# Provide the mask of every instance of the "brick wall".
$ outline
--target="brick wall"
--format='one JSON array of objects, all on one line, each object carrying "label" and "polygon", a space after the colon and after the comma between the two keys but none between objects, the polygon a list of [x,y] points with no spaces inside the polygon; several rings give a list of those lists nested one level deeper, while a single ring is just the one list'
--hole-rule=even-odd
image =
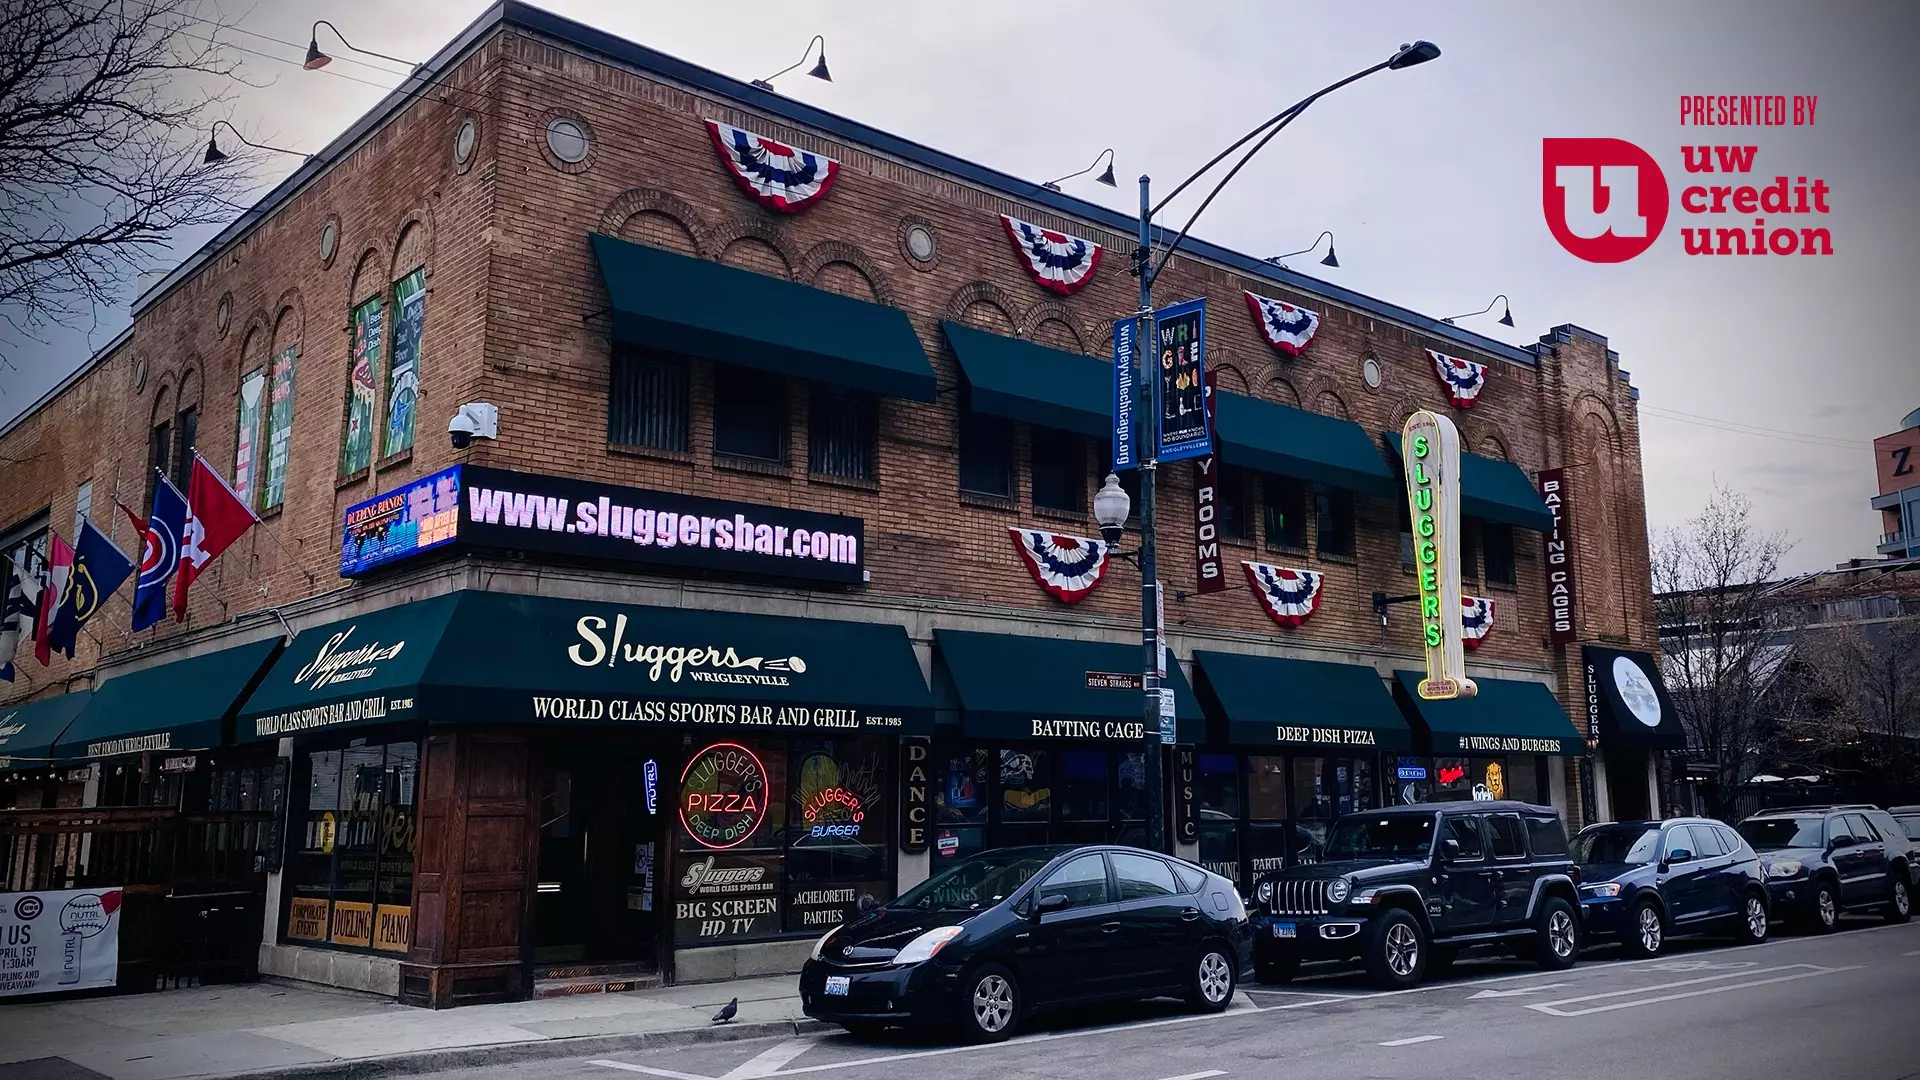
[{"label": "brick wall", "polygon": [[[199,402],[202,454],[231,471],[237,384],[276,341],[298,341],[301,353],[286,507],[248,535],[196,586],[189,624],[128,635],[124,591],[94,625],[75,663],[30,675],[1,696],[33,696],[125,649],[351,585],[337,577],[338,522],[344,506],[456,460],[859,516],[866,520],[871,598],[941,598],[1018,610],[1060,608],[1028,578],[1005,530],[1027,522],[1092,536],[1091,493],[1108,448],[1088,443],[1087,513],[1066,517],[1031,510],[1024,431],[1016,431],[1014,506],[1000,508],[958,496],[955,445],[958,369],[936,323],[947,317],[1065,349],[1107,356],[1113,318],[1135,306],[1125,238],[809,131],[794,129],[507,29],[463,62],[444,91],[412,104],[234,247],[137,317],[131,342],[0,439],[0,455],[33,462],[0,477],[0,525],[50,507],[56,529],[70,527],[75,485],[95,480],[95,519],[131,548],[131,528],[111,512],[107,492],[139,500],[150,424],[186,399]],[[1537,369],[1490,356],[1489,385],[1471,412],[1450,407],[1422,350],[1469,351],[1312,296],[1183,257],[1172,262],[1155,291],[1164,303],[1206,295],[1212,306],[1210,356],[1223,388],[1354,420],[1371,432],[1397,428],[1416,407],[1453,415],[1469,448],[1534,469],[1569,465],[1585,635],[1654,646],[1637,422],[1629,391],[1597,336],[1566,327],[1548,338]],[[607,299],[586,238],[594,230],[904,308],[932,359],[942,392],[936,403],[881,402],[877,484],[858,485],[807,476],[805,384],[790,385],[790,469],[740,470],[711,456],[711,365],[692,364],[692,453],[639,455],[607,446]],[[1415,579],[1400,567],[1396,502],[1358,496],[1356,557],[1274,556],[1249,544],[1226,545],[1228,591],[1166,605],[1172,627],[1300,646],[1417,657],[1411,609],[1399,608],[1384,637],[1369,607],[1372,592],[1407,593]],[[429,286],[417,448],[346,482],[338,477],[351,303],[424,260]],[[777,215],[744,198],[722,171],[700,120],[710,116],[838,158],[844,167],[832,194],[802,215]],[[1540,538],[1516,531],[1516,587],[1487,587],[1469,570],[1467,591],[1496,599],[1497,627],[1475,662],[1537,672],[1563,664],[1547,646]],[[1064,300],[1033,286],[1009,252],[1000,212],[1107,243],[1112,250],[1091,286]],[[1300,630],[1278,630],[1242,585],[1241,558],[1304,565],[1327,575],[1321,611]],[[1162,575],[1170,590],[1192,590],[1190,464],[1161,470]],[[1323,327],[1305,356],[1291,360],[1271,351],[1244,313],[1243,288],[1319,310]],[[500,406],[500,441],[449,451],[440,425],[469,399]],[[1118,566],[1075,615],[1121,623],[1138,615],[1131,568]],[[567,166],[545,150],[545,124],[559,114],[581,121],[592,138],[587,160]],[[908,219],[931,226],[939,246],[931,266],[908,260],[900,240]],[[467,118],[479,123],[479,144],[468,167],[453,162],[454,133]],[[1386,374],[1377,391],[1361,380],[1361,361],[1373,356]],[[337,218],[338,251],[321,260],[319,234]],[[217,328],[221,297],[229,296],[230,326]],[[143,360],[149,373],[136,391],[132,369]]]}]

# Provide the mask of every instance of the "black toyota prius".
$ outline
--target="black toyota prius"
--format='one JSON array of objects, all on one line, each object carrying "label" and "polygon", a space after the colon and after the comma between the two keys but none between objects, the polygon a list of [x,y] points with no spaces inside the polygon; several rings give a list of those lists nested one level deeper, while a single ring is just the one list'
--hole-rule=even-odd
[{"label": "black toyota prius", "polygon": [[799,979],[805,1013],[864,1035],[891,1025],[956,1028],[970,1040],[996,1040],[1008,1037],[1022,1018],[1038,1010],[1106,1001],[1177,995],[1208,1011],[1224,1010],[1251,961],[1251,934],[1246,910],[1231,881],[1189,863],[1127,846],[1016,847],[983,852],[944,868],[900,898],[846,922],[819,940]]}]

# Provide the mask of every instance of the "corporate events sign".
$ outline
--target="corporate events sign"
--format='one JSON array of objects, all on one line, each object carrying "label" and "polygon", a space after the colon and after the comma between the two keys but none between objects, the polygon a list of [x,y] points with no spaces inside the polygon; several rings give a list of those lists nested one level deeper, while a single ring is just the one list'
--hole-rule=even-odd
[{"label": "corporate events sign", "polygon": [[343,521],[340,574],[350,577],[444,545],[549,554],[568,558],[851,584],[863,581],[864,536],[862,519],[676,493],[652,491],[592,481],[458,465],[348,508]]},{"label": "corporate events sign", "polygon": [[0,997],[111,988],[117,981],[119,916],[122,894],[119,888],[101,889],[0,893]]}]

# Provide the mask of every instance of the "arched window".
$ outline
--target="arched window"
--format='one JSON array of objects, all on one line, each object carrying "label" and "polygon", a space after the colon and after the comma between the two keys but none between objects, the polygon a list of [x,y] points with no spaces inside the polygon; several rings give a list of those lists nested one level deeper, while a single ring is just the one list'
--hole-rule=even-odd
[{"label": "arched window", "polygon": [[386,342],[381,260],[374,250],[364,254],[355,270],[350,318],[350,350],[339,475],[348,477],[368,468],[371,464]]},{"label": "arched window", "polygon": [[281,312],[274,331],[274,348],[268,373],[266,415],[266,459],[262,473],[261,510],[271,510],[283,506],[290,461],[295,387],[300,346],[299,341],[302,321],[295,309],[288,307]]},{"label": "arched window", "polygon": [[410,450],[414,446],[427,293],[425,264],[429,240],[425,226],[417,221],[404,231],[395,248],[395,266],[410,268],[397,275],[392,287],[393,325],[390,372],[385,391],[385,424],[380,453],[384,457]]}]

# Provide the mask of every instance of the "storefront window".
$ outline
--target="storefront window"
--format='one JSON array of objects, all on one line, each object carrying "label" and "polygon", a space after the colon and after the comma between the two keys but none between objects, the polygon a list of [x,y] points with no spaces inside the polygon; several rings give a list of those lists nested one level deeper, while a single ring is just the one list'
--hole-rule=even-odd
[{"label": "storefront window", "polygon": [[1087,750],[1067,750],[1060,753],[1059,811],[1062,821],[1087,821],[1108,822],[1110,809],[1108,769],[1109,756],[1105,751]]},{"label": "storefront window", "polygon": [[983,850],[985,846],[985,827],[988,820],[989,754],[988,750],[945,747],[934,752],[934,814],[936,825],[934,851],[935,859],[955,859]]},{"label": "storefront window", "polygon": [[1050,780],[1049,757],[1047,751],[1004,749],[999,752],[999,778],[1002,799],[1001,820],[1005,822],[1045,822],[1050,819],[1052,806]]},{"label": "storefront window", "polygon": [[1431,798],[1435,801],[1454,801],[1472,798],[1471,762],[1464,758],[1435,758],[1432,776]]},{"label": "storefront window", "polygon": [[[305,798],[294,800],[286,882],[289,896],[283,935],[288,941],[405,953],[409,943],[418,746],[410,742],[379,745],[355,744],[343,750],[311,751],[299,763],[305,775]],[[236,807],[265,796],[253,794],[262,782],[238,772],[215,773],[209,803]]]},{"label": "storefront window", "polygon": [[816,740],[794,742],[790,751],[789,839],[786,872],[790,893],[785,923],[788,931],[820,931],[893,897],[893,877],[889,856],[893,807],[890,798],[888,761],[893,749],[889,739],[866,739],[840,742]]},{"label": "storefront window", "polygon": [[693,753],[680,776],[677,834],[683,872],[674,883],[675,940],[678,945],[708,945],[778,936],[783,930],[788,809],[787,751],[784,743],[772,741],[717,742]]}]

